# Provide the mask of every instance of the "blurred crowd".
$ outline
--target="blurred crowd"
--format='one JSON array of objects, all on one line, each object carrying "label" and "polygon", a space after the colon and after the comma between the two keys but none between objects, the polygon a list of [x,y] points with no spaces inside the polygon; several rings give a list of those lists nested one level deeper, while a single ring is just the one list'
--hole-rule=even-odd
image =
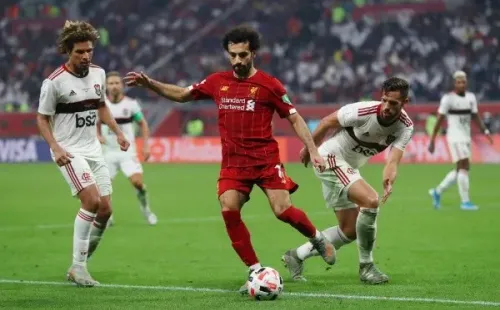
[{"label": "blurred crowd", "polygon": [[[202,79],[213,71],[230,69],[221,46],[221,36],[231,26],[247,23],[256,27],[263,35],[263,46],[256,61],[258,67],[271,73],[281,79],[297,103],[345,103],[373,97],[381,82],[390,75],[398,75],[408,79],[412,86],[412,100],[417,103],[436,102],[444,92],[450,90],[452,71],[464,69],[469,75],[470,87],[481,101],[500,99],[500,53],[498,41],[500,37],[500,1],[492,0],[464,1],[466,5],[447,10],[436,10],[422,14],[413,14],[408,11],[391,14],[358,16],[354,10],[370,3],[399,2],[395,0],[323,0],[311,1],[295,0],[277,1],[255,0],[71,0],[49,0],[40,5],[35,1],[11,1],[7,1],[7,8],[0,24],[0,103],[36,105],[41,81],[65,60],[56,53],[55,42],[58,30],[66,18],[78,18],[90,21],[102,34],[92,62],[108,70],[117,70],[123,73],[132,70],[148,70],[164,57],[168,60],[149,75],[169,82],[187,85]],[[56,27],[49,22],[27,27],[24,19],[62,20]],[[146,100],[157,99],[152,93],[133,89],[131,94]]]}]

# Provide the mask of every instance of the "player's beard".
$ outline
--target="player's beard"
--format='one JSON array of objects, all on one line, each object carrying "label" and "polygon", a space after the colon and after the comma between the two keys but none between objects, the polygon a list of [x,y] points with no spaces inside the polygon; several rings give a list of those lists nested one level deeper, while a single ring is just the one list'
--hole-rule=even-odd
[{"label": "player's beard", "polygon": [[234,73],[239,77],[242,78],[248,77],[248,76],[253,65],[253,63],[251,60],[247,65],[239,64],[233,66]]},{"label": "player's beard", "polygon": [[390,124],[394,122],[397,118],[399,118],[401,111],[399,111],[395,114],[393,114],[389,111],[382,111],[379,115],[380,119],[382,120],[384,124]]},{"label": "player's beard", "polygon": [[83,76],[84,75],[86,75],[89,69],[89,64],[91,63],[80,63],[79,65],[75,66],[76,73]]}]

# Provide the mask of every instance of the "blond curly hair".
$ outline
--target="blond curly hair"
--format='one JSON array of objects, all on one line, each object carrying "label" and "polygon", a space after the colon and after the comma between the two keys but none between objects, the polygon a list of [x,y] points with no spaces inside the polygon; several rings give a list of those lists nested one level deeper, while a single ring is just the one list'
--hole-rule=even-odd
[{"label": "blond curly hair", "polygon": [[57,39],[57,46],[58,52],[62,54],[66,54],[70,53],[73,49],[75,43],[91,41],[94,45],[99,38],[99,32],[90,24],[84,21],[73,21],[67,20],[65,23],[63,28]]}]

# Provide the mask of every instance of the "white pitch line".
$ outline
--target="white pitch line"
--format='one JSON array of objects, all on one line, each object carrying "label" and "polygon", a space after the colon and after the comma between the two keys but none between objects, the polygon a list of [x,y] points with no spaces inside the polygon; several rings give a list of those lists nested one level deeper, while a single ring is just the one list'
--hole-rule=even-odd
[{"label": "white pitch line", "polygon": [[[347,295],[341,294],[319,293],[295,292],[285,293],[282,295],[286,296],[308,298],[344,299],[371,301],[391,301],[417,303],[437,303],[444,304],[467,305],[487,306],[500,307],[500,302],[489,301],[461,300],[450,299],[432,298],[406,297],[377,296],[363,295]],[[236,294],[237,292],[232,290],[211,288],[182,287],[172,286],[154,286],[136,285],[114,284],[100,284],[99,287],[108,288],[131,289],[153,290],[162,291],[177,291],[194,292],[217,293],[231,293]],[[69,286],[73,284],[65,282],[37,281],[4,279],[0,279],[0,284],[13,284],[36,285]]]}]

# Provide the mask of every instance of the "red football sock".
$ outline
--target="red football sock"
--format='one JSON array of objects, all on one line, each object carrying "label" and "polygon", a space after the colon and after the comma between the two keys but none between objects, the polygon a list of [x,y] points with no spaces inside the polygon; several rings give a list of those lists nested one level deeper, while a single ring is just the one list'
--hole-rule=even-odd
[{"label": "red football sock", "polygon": [[316,236],[316,229],[314,225],[310,221],[305,213],[300,209],[293,207],[295,206],[291,206],[278,216],[280,220],[289,224],[297,230],[302,234],[308,238],[312,238]]},{"label": "red football sock", "polygon": [[242,220],[241,215],[239,211],[223,211],[222,214],[225,223],[226,229],[232,243],[233,248],[239,256],[242,261],[248,266],[251,266],[259,262],[256,255],[250,240],[250,234],[246,226]]}]

